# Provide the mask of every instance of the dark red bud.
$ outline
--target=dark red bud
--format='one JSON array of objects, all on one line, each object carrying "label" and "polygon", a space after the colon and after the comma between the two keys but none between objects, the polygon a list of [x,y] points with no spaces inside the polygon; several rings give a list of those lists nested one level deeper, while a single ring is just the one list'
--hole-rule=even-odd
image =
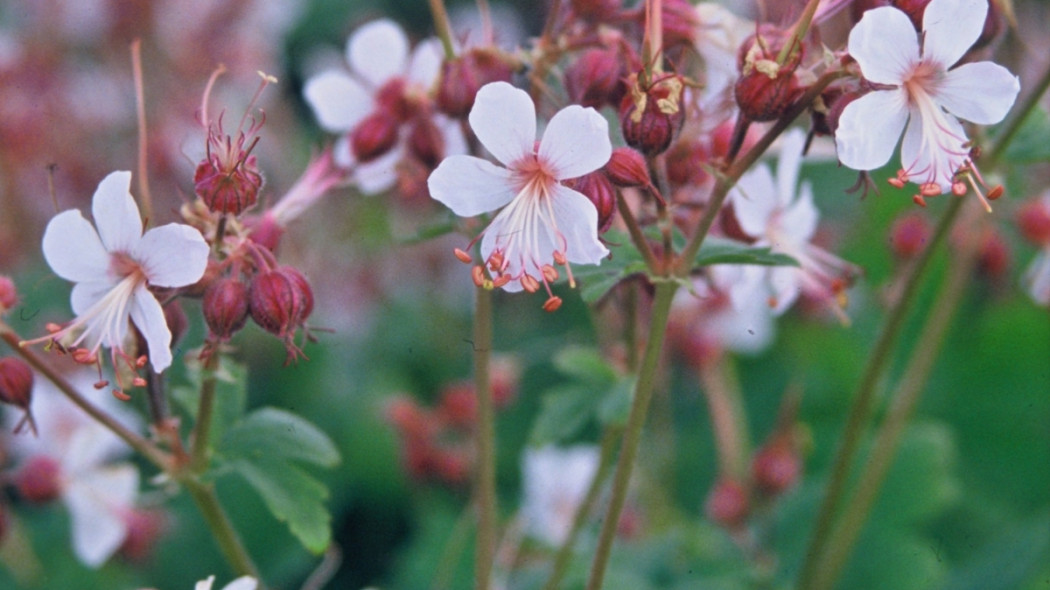
[{"label": "dark red bud", "polygon": [[127,534],[118,551],[124,558],[134,562],[141,563],[145,562],[151,557],[156,546],[168,527],[168,519],[165,513],[157,509],[133,509],[124,513],[124,519],[127,526]]},{"label": "dark red bud", "polygon": [[408,138],[408,146],[411,153],[429,169],[434,169],[444,157],[444,138],[441,131],[430,117],[417,117],[411,128]]},{"label": "dark red bud", "polygon": [[397,143],[399,123],[397,119],[385,110],[379,110],[364,118],[350,133],[350,145],[355,158],[360,162],[366,162],[376,159],[389,151]]},{"label": "dark red bud", "polygon": [[1050,246],[1050,199],[1037,199],[1028,200],[1018,211],[1016,220],[1022,235],[1025,239],[1038,246]]},{"label": "dark red bud", "polygon": [[375,94],[375,101],[379,111],[383,112],[394,118],[397,123],[403,122],[413,115],[413,109],[406,94],[406,84],[403,78],[395,77],[384,84]]},{"label": "dark red bud", "polygon": [[982,239],[978,253],[977,268],[979,273],[987,278],[998,278],[1003,276],[1009,269],[1012,257],[1010,248],[998,231],[988,231]]},{"label": "dark red bud", "polygon": [[895,220],[890,231],[890,240],[893,253],[900,259],[910,259],[921,253],[931,234],[931,226],[924,216],[918,213],[908,213]]},{"label": "dark red bud", "polygon": [[53,501],[60,495],[62,488],[62,470],[57,460],[45,455],[38,455],[29,459],[18,471],[14,477],[14,484],[20,495],[29,502],[42,504]]},{"label": "dark red bud", "polygon": [[197,166],[194,177],[195,191],[211,212],[217,213],[238,215],[257,202],[258,195],[263,183],[263,177],[257,166],[255,157],[251,156],[232,162],[224,162],[217,153],[201,161]]},{"label": "dark red bud", "polygon": [[987,46],[997,37],[1002,33],[1004,24],[1002,15],[997,3],[993,0],[989,0],[988,5],[988,10],[984,26],[980,35],[971,48],[970,51],[978,50]]},{"label": "dark red bud", "polygon": [[611,157],[604,169],[608,177],[615,185],[623,187],[648,187],[651,183],[647,163],[643,155],[633,149],[625,147],[621,147],[613,150]]},{"label": "dark red bud", "polygon": [[[698,32],[702,30],[696,8],[690,0],[663,0],[662,7],[662,19],[664,46],[665,50],[679,45],[694,46]],[[644,19],[644,10],[640,12]]]},{"label": "dark red bud", "polygon": [[18,296],[16,287],[13,281],[7,275],[0,275],[0,314],[12,308],[18,303]]},{"label": "dark red bud", "polygon": [[667,153],[667,171],[668,179],[674,186],[701,185],[709,175],[702,164],[710,161],[710,155],[708,150],[700,141],[684,140],[675,144]]},{"label": "dark red bud", "polygon": [[844,110],[849,104],[863,95],[863,92],[851,92],[843,94],[832,100],[828,106],[828,111],[825,117],[825,122],[828,132],[833,135],[837,130],[840,118]]},{"label": "dark red bud", "polygon": [[906,14],[911,20],[913,25],[917,31],[922,30],[923,17],[927,5],[929,4],[930,0],[892,0],[891,5],[897,8]]},{"label": "dark red bud", "polygon": [[708,518],[724,527],[732,529],[742,525],[750,511],[750,501],[748,492],[742,483],[730,478],[721,478],[714,486],[709,493],[705,503],[705,513]]},{"label": "dark red bud", "polygon": [[285,274],[275,270],[260,272],[252,279],[249,289],[249,312],[252,319],[262,328],[280,337],[284,337],[294,330],[297,324],[299,306],[298,297],[298,289]]},{"label": "dark red bud", "polygon": [[24,410],[28,410],[32,397],[32,392],[34,381],[34,375],[29,365],[19,358],[13,357],[0,358],[0,402],[12,405]]},{"label": "dark red bud", "polygon": [[578,59],[567,68],[564,76],[566,89],[571,101],[586,107],[600,108],[606,105],[619,105],[626,91],[625,78],[627,74],[627,65],[620,52],[615,47],[606,49],[590,49],[581,54]]},{"label": "dark red bud", "polygon": [[294,267],[285,265],[277,269],[286,275],[296,288],[298,295],[298,322],[304,322],[311,315],[314,307],[314,297],[312,289],[306,277]]},{"label": "dark red bud", "polygon": [[792,67],[777,67],[772,60],[762,62],[770,68],[767,72],[757,67],[738,78],[734,88],[734,95],[742,114],[752,121],[772,121],[780,118],[791,105],[801,96],[803,89],[799,84]]},{"label": "dark red bud", "polygon": [[628,91],[620,104],[620,115],[621,129],[626,143],[645,154],[651,156],[664,152],[681,129],[684,122],[685,114],[682,102],[683,81],[679,76],[669,75],[654,82],[646,88],[641,85],[633,74],[628,82]]},{"label": "dark red bud", "polygon": [[873,8],[891,5],[891,0],[853,0],[850,5],[850,14],[852,22],[855,23],[859,21],[862,17],[864,12]]},{"label": "dark red bud", "polygon": [[752,463],[752,477],[757,488],[767,495],[774,496],[781,494],[789,489],[797,483],[802,469],[801,459],[789,439],[778,438],[760,449],[756,454]]},{"label": "dark red bud", "polygon": [[501,81],[510,82],[513,72],[512,67],[500,54],[490,49],[475,48],[456,58],[443,63],[435,99],[439,110],[453,118],[462,118],[467,116],[474,103],[476,94],[481,87],[490,82]]},{"label": "dark red bud", "polygon": [[609,178],[602,171],[596,171],[565,183],[571,188],[586,196],[596,207],[598,214],[598,234],[604,233],[611,225],[616,209],[616,190]]},{"label": "dark red bud", "polygon": [[247,320],[249,305],[248,288],[242,281],[232,278],[223,278],[213,282],[204,293],[202,304],[202,309],[205,320],[210,332],[221,341],[226,341],[244,326]]}]

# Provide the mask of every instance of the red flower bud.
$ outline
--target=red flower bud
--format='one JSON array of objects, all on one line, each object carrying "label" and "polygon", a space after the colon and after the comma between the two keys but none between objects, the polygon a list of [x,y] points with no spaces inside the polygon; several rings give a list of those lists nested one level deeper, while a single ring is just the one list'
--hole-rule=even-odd
[{"label": "red flower bud", "polygon": [[411,153],[430,170],[436,168],[444,156],[444,138],[441,131],[429,116],[421,116],[416,118],[411,128],[408,138],[408,146]]},{"label": "red flower bud", "polygon": [[257,166],[256,158],[241,150],[227,146],[227,153],[225,157],[222,152],[213,152],[198,164],[194,176],[195,191],[211,212],[238,215],[257,202],[258,194],[263,184],[263,177]]},{"label": "red flower bud", "polygon": [[361,121],[350,133],[350,145],[355,158],[360,162],[367,162],[375,159],[387,153],[396,143],[398,138],[399,122],[388,110],[378,110]]},{"label": "red flower bud", "polygon": [[730,478],[723,477],[714,486],[709,493],[705,503],[705,513],[708,518],[726,528],[735,528],[743,524],[750,511],[750,501],[748,492],[742,483]]},{"label": "red flower bud", "polygon": [[257,274],[252,280],[249,289],[249,312],[252,319],[262,328],[280,337],[284,337],[296,329],[300,304],[298,300],[300,296],[298,288],[285,274],[274,269]]},{"label": "red flower bud", "polygon": [[1022,235],[1025,239],[1038,246],[1050,246],[1050,199],[1037,199],[1028,200],[1018,211],[1016,220]]},{"label": "red flower bud", "polygon": [[621,102],[620,109],[621,130],[627,144],[647,155],[656,155],[666,150],[681,128],[684,122],[685,114],[681,101],[684,84],[681,78],[675,75],[667,75],[647,85],[640,82],[636,74],[632,74],[628,81],[628,91]]},{"label": "red flower bud", "polygon": [[248,295],[248,288],[242,281],[232,278],[223,278],[213,282],[204,293],[202,304],[202,309],[205,320],[210,332],[221,341],[226,341],[236,332],[243,328],[247,320],[249,306]]},{"label": "red flower bud", "polygon": [[690,140],[684,140],[675,144],[667,153],[667,173],[668,179],[674,186],[695,185],[701,185],[709,175],[702,164],[710,161],[709,151],[700,141]]},{"label": "red flower bud", "polygon": [[123,514],[127,527],[127,535],[118,550],[123,557],[134,562],[143,563],[149,559],[160,538],[168,528],[168,519],[165,513],[158,509],[133,509]]},{"label": "red flower bud", "polygon": [[459,383],[447,387],[443,390],[438,408],[438,414],[447,424],[462,428],[472,428],[476,421],[477,413],[477,399],[473,385],[469,383]]},{"label": "red flower bud", "polygon": [[433,429],[433,421],[429,413],[418,405],[413,399],[405,396],[398,396],[391,399],[385,406],[384,415],[387,421],[395,427],[403,437],[411,440],[415,439],[422,440],[427,439]]},{"label": "red flower bud", "polygon": [[622,10],[622,0],[571,0],[570,5],[574,14],[585,20],[593,22],[611,22],[619,15]]},{"label": "red flower bud", "polygon": [[481,87],[490,82],[501,81],[510,82],[513,73],[511,65],[495,50],[484,48],[475,48],[454,59],[445,61],[442,66],[435,99],[439,110],[453,118],[462,118],[467,116],[474,103],[476,94]]},{"label": "red flower bud", "polygon": [[998,231],[989,231],[982,237],[978,253],[977,270],[983,277],[993,279],[1003,276],[1009,269],[1012,257],[1010,248]]},{"label": "red flower bud", "polygon": [[801,459],[789,439],[785,437],[778,437],[760,449],[756,454],[752,463],[752,475],[755,485],[764,493],[770,496],[775,496],[781,494],[790,488],[797,482],[802,469]]},{"label": "red flower bud", "polygon": [[24,410],[28,410],[31,400],[34,381],[34,375],[29,365],[24,361],[15,357],[0,358],[0,402],[12,405]]},{"label": "red flower bud", "polygon": [[891,5],[905,13],[911,20],[916,30],[921,32],[925,9],[931,0],[892,0]]},{"label": "red flower bud", "polygon": [[14,477],[14,484],[20,495],[31,503],[45,503],[53,501],[60,495],[62,488],[62,470],[57,460],[45,455],[38,455],[29,459],[18,471]]},{"label": "red flower bud", "polygon": [[596,207],[598,214],[598,234],[604,233],[611,225],[616,209],[616,190],[609,178],[602,171],[597,171],[566,182],[568,186],[586,196]]},{"label": "red flower bud", "polygon": [[247,224],[251,231],[249,235],[252,241],[266,248],[272,252],[276,251],[285,230],[272,215],[265,214],[261,216],[251,218]]},{"label": "red flower bud", "polygon": [[[695,6],[688,0],[662,0],[662,18],[664,49],[672,48],[678,45],[685,45],[692,46],[696,43],[697,33],[701,30],[699,18]],[[644,11],[640,11],[643,16]]]},{"label": "red flower bud", "polygon": [[406,121],[413,113],[413,109],[406,92],[406,85],[405,80],[399,77],[395,77],[384,84],[375,94],[375,101],[379,111],[383,112],[394,118],[398,123]]},{"label": "red flower bud", "polygon": [[899,259],[910,259],[922,252],[931,233],[931,227],[925,217],[918,213],[908,213],[895,220],[890,230],[890,239],[892,251]]},{"label": "red flower bud", "polygon": [[608,177],[615,185],[623,187],[646,187],[652,184],[646,161],[643,155],[633,149],[625,147],[621,147],[613,150],[611,157],[604,169]]},{"label": "red flower bud", "polygon": [[567,68],[564,77],[566,89],[571,101],[586,107],[600,108],[606,105],[619,105],[626,91],[624,79],[627,75],[627,64],[622,55],[614,46],[606,49],[591,49],[585,52]]},{"label": "red flower bud", "polygon": [[298,317],[300,322],[304,322],[312,313],[314,306],[314,297],[311,286],[305,277],[295,267],[285,265],[277,269],[283,273],[290,279],[297,289],[299,296],[299,302]]},{"label": "red flower bud", "polygon": [[18,301],[17,289],[13,281],[5,275],[0,275],[0,314],[14,307]]}]

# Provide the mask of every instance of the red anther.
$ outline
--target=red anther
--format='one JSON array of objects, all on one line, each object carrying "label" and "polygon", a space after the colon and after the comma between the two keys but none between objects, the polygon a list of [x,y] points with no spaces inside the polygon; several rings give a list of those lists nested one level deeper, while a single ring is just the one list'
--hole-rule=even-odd
[{"label": "red anther", "polygon": [[559,275],[558,271],[552,266],[548,264],[546,264],[541,267],[541,271],[543,275],[545,281],[549,283],[553,282],[557,280]]},{"label": "red anther", "polygon": [[523,274],[520,280],[523,289],[530,293],[536,293],[540,287],[540,284],[538,280],[530,275],[526,274]]},{"label": "red anther", "polygon": [[131,396],[127,394],[121,390],[113,388],[112,395],[118,400],[126,402],[131,400]]},{"label": "red anther", "polygon": [[462,262],[466,264],[472,264],[473,260],[472,256],[468,253],[461,249],[455,247],[454,251],[454,255]]},{"label": "red anther", "polygon": [[905,185],[905,182],[898,178],[891,178],[886,180],[888,183],[898,189],[903,189]]},{"label": "red anther", "polygon": [[511,276],[508,274],[502,274],[492,281],[493,288],[500,288],[508,284],[511,280]]},{"label": "red anther", "polygon": [[925,200],[921,194],[917,194],[913,196],[913,202],[918,205],[925,208],[926,204]]},{"label": "red anther", "polygon": [[953,195],[958,196],[964,196],[968,190],[967,185],[961,181],[957,181],[952,183],[951,187],[951,191]]},{"label": "red anther", "polygon": [[136,368],[140,369],[146,366],[148,362],[148,355],[142,355],[135,359],[134,363]]},{"label": "red anther", "polygon": [[556,264],[563,266],[567,265],[567,259],[564,253],[556,250],[553,254],[553,258]]},{"label": "red anther", "polygon": [[74,361],[79,364],[95,364],[98,360],[97,354],[85,348],[78,348],[72,351],[72,357]]},{"label": "red anther", "polygon": [[93,387],[98,390],[100,390],[108,386],[110,382],[107,380],[99,380],[93,384]]},{"label": "red anther", "polygon": [[999,199],[1005,192],[1003,185],[996,185],[987,193],[986,198],[992,201]]},{"label": "red anther", "polygon": [[502,272],[505,260],[501,251],[492,251],[488,259],[488,266],[492,272]]},{"label": "red anther", "polygon": [[132,382],[133,386],[136,387],[144,387],[148,384],[147,383],[145,379],[141,377],[135,377]]},{"label": "red anther", "polygon": [[477,266],[472,267],[471,275],[474,283],[477,287],[481,287],[485,284],[486,278],[484,273],[484,269],[479,265],[475,265]]},{"label": "red anther", "polygon": [[553,312],[560,308],[562,304],[562,300],[560,297],[551,295],[545,302],[542,307],[544,311],[549,312]]},{"label": "red anther", "polygon": [[937,196],[941,194],[941,189],[939,185],[931,182],[922,184],[919,188],[922,195],[928,197]]},{"label": "red anther", "polygon": [[45,330],[49,333],[54,333],[58,332],[62,330],[62,326],[56,323],[50,322],[45,324]]}]

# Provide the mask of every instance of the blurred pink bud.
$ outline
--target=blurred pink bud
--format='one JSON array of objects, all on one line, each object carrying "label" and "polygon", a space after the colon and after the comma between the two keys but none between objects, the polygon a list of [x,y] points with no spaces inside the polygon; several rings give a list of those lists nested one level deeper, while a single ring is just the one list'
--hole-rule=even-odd
[{"label": "blurred pink bud", "polygon": [[443,62],[435,100],[439,110],[452,118],[465,118],[474,104],[475,97],[479,89],[487,83],[499,81],[510,82],[514,69],[499,52],[487,48],[474,48],[451,60]]},{"label": "blurred pink bud", "polygon": [[714,486],[709,493],[704,505],[705,513],[711,520],[728,529],[736,528],[743,524],[750,512],[750,504],[749,493],[742,483],[732,478],[722,477]]},{"label": "blurred pink bud", "polygon": [[31,402],[34,382],[34,375],[29,365],[18,357],[2,357],[0,361],[0,402],[12,405],[23,410],[28,410]]},{"label": "blurred pink bud", "polygon": [[1050,197],[1044,197],[1029,200],[1022,205],[1017,213],[1016,220],[1022,236],[1030,242],[1038,246],[1050,246]]},{"label": "blurred pink bud", "polygon": [[571,101],[586,107],[600,108],[606,105],[619,105],[626,91],[626,85],[624,80],[627,75],[627,64],[620,51],[614,47],[609,48],[591,49],[584,52],[564,71],[565,86]]},{"label": "blurred pink bud", "polygon": [[383,155],[393,148],[398,139],[399,121],[386,110],[379,110],[364,118],[350,133],[350,143],[355,158],[360,162],[369,162]]},{"label": "blurred pink bud", "polygon": [[7,275],[0,275],[0,314],[14,307],[18,302],[18,296],[16,287],[13,281]]},{"label": "blurred pink bud", "polygon": [[931,233],[931,228],[925,216],[917,212],[913,212],[904,215],[895,220],[890,230],[890,240],[893,253],[900,259],[910,259],[922,252]]},{"label": "blurred pink bud", "polygon": [[775,496],[781,494],[795,485],[799,478],[802,468],[801,459],[789,436],[778,436],[757,451],[752,462],[752,475],[755,485],[764,493],[770,496]]},{"label": "blurred pink bud", "polygon": [[37,455],[26,461],[14,476],[14,483],[20,495],[31,503],[41,504],[53,501],[59,496],[62,490],[62,470],[57,460],[45,455]]}]

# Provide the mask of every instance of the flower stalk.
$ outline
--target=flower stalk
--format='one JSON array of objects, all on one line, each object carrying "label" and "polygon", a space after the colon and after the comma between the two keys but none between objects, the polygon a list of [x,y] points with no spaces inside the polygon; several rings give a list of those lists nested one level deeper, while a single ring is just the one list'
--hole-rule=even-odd
[{"label": "flower stalk", "polygon": [[495,480],[495,439],[494,412],[491,388],[490,367],[492,340],[492,291],[479,286],[476,290],[473,342],[474,358],[474,381],[477,400],[478,421],[476,434],[477,472],[475,499],[478,515],[478,526],[475,561],[475,589],[486,590],[490,588],[497,541],[497,504]]}]

